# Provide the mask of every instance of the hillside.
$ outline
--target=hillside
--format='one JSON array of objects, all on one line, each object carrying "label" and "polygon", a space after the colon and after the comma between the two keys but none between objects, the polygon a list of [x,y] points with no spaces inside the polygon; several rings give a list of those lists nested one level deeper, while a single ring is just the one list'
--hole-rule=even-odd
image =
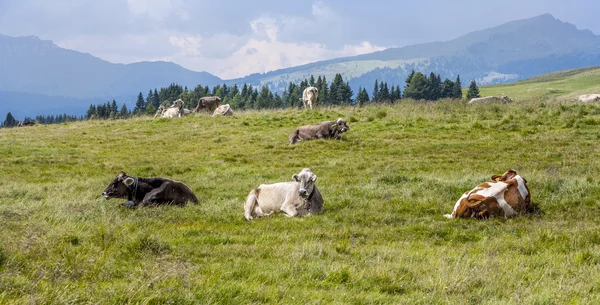
[{"label": "hillside", "polygon": [[[406,102],[393,106],[250,112],[237,112],[234,117],[211,118],[205,114],[173,120],[143,118],[115,121],[91,121],[0,130],[0,253],[0,303],[103,303],[252,304],[265,303],[308,304],[521,303],[532,304],[599,303],[600,291],[595,275],[600,271],[599,179],[600,162],[596,155],[600,131],[600,106],[546,104],[534,102],[469,107],[463,103],[444,101],[437,103]],[[530,217],[481,221],[443,219],[464,191],[511,167],[527,179],[534,204],[541,210]],[[324,214],[292,219],[277,215],[248,222],[243,219],[243,202],[250,189],[261,184],[288,180],[306,166],[318,176],[316,183],[325,199]],[[134,176],[163,176],[186,183],[201,198],[198,206],[127,209],[119,206],[122,200],[103,200],[101,192],[121,169]],[[286,138],[298,125],[345,117],[351,128],[342,141],[312,141],[289,146]]]},{"label": "hillside", "polygon": [[[592,93],[600,93],[600,67],[588,67],[590,68],[575,69],[556,72],[545,74],[513,83],[497,85],[480,86],[480,96],[488,96],[492,95],[497,96],[504,94],[519,101],[532,100],[566,102],[576,98],[580,95]],[[468,83],[463,90],[465,97],[468,90]]]},{"label": "hillside", "polygon": [[445,42],[435,42],[388,49],[374,53],[313,63],[301,66],[248,76],[231,82],[249,82],[255,84],[268,84],[274,88],[282,89],[290,81],[297,82],[312,75],[324,75],[331,80],[336,73],[341,73],[350,83],[353,88],[363,87],[370,88],[376,79],[384,80],[393,85],[404,85],[404,80],[412,69],[428,73],[432,71],[444,77],[454,79],[458,73],[464,81],[475,79],[481,84],[489,84],[510,82],[554,71],[600,65],[600,37],[587,30],[578,30],[574,25],[557,20],[549,13],[532,18],[510,22],[492,28],[476,31]]}]

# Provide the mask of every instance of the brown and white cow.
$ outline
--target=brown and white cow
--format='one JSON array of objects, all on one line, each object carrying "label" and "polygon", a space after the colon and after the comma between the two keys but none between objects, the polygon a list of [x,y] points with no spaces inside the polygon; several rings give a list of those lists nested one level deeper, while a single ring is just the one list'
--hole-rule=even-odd
[{"label": "brown and white cow", "polygon": [[469,101],[468,104],[480,104],[501,103],[512,103],[513,101],[512,99],[505,95],[500,96],[502,97],[492,96],[482,97],[478,98],[474,98]]},{"label": "brown and white cow", "polygon": [[289,136],[290,146],[300,141],[312,140],[317,139],[326,139],[331,138],[341,140],[342,133],[348,131],[349,127],[346,123],[341,117],[336,121],[329,121],[311,125],[307,125],[299,127]]},{"label": "brown and white cow", "polygon": [[212,114],[220,104],[221,102],[221,98],[217,96],[212,96],[208,97],[203,97],[198,100],[198,102],[197,107],[192,112],[197,113],[201,111],[201,110],[205,110]]},{"label": "brown and white cow", "polygon": [[527,181],[511,169],[506,172],[502,175],[494,175],[491,182],[485,182],[478,185],[473,189],[464,193],[458,200],[455,205],[452,214],[446,214],[445,217],[450,219],[455,218],[487,218],[495,216],[511,217],[512,216],[523,215],[533,211],[533,207],[531,203],[529,190],[526,184]]},{"label": "brown and white cow", "polygon": [[272,215],[270,214],[282,212],[288,217],[301,216],[316,213],[321,213],[323,204],[323,199],[318,189],[315,184],[317,177],[310,169],[304,168],[300,173],[292,175],[293,182],[283,182],[272,184],[262,184],[257,188],[251,190],[244,204],[244,215],[247,220]]},{"label": "brown and white cow", "polygon": [[188,186],[180,182],[164,178],[142,178],[130,177],[124,172],[120,172],[111,182],[102,194],[107,200],[113,198],[127,198],[127,201],[122,204],[128,207],[168,204],[183,205],[189,201],[198,203],[197,197]]},{"label": "brown and white cow", "polygon": [[314,105],[315,106],[315,108],[319,100],[319,92],[317,88],[315,87],[308,87],[304,89],[301,100],[299,101],[302,101],[305,109],[307,108],[307,104],[310,109],[312,109]]}]

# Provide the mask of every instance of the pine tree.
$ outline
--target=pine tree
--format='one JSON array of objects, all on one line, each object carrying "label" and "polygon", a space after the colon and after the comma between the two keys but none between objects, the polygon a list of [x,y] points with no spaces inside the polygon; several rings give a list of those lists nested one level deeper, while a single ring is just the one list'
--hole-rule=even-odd
[{"label": "pine tree", "polygon": [[365,88],[359,88],[359,92],[357,96],[357,102],[360,107],[362,107],[364,104],[369,102],[369,97],[367,92]]},{"label": "pine tree", "polygon": [[93,118],[98,115],[97,114],[96,106],[92,104],[91,104],[86,113],[86,119],[88,119],[88,120]]},{"label": "pine tree", "polygon": [[380,84],[379,97],[378,101],[385,102],[389,101],[390,97],[390,94],[387,83],[382,81]]},{"label": "pine tree", "polygon": [[144,100],[144,98],[142,92],[140,92],[138,96],[134,110],[134,113],[137,114],[144,113],[146,106]]},{"label": "pine tree", "polygon": [[413,99],[418,100],[427,99],[427,77],[420,72],[416,72],[411,78],[410,82],[404,92],[404,97]]},{"label": "pine tree", "polygon": [[476,82],[477,81],[473,80],[472,81],[470,84],[467,95],[467,99],[477,98],[481,96],[480,95],[479,89],[476,84]]},{"label": "pine tree", "polygon": [[318,87],[319,91],[319,104],[323,105],[327,105],[331,104],[330,95],[330,89],[325,76],[323,76],[321,86]]},{"label": "pine tree", "polygon": [[309,81],[309,85],[315,87],[316,87],[316,82],[314,76],[311,74]]},{"label": "pine tree", "polygon": [[378,102],[379,100],[379,87],[378,80],[376,79],[374,84],[374,88],[372,94],[372,102]]},{"label": "pine tree", "polygon": [[460,75],[457,75],[457,78],[454,84],[454,86],[453,93],[454,93],[453,97],[458,99],[462,99],[462,89],[460,79]]},{"label": "pine tree", "polygon": [[410,86],[412,79],[413,78],[415,74],[415,70],[413,69],[412,68],[411,72],[405,80],[404,95],[402,96],[407,97],[406,94],[407,91]]},{"label": "pine tree", "polygon": [[442,87],[440,97],[443,98],[453,98],[454,96],[454,82],[453,82],[447,78],[446,78],[442,84]]},{"label": "pine tree", "polygon": [[120,111],[120,118],[127,118],[129,115],[129,113],[125,103],[123,103],[123,104]]},{"label": "pine tree", "polygon": [[2,127],[12,127],[16,126],[18,122],[16,120],[11,113],[12,112],[8,112],[6,116],[6,118],[2,125],[4,126]]}]

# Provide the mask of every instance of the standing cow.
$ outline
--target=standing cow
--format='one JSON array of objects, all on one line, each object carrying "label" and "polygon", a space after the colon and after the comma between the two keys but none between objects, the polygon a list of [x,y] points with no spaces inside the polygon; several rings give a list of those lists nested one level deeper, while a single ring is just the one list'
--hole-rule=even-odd
[{"label": "standing cow", "polygon": [[183,205],[189,201],[198,203],[197,197],[188,186],[183,183],[163,178],[142,178],[130,177],[124,172],[120,172],[108,186],[102,194],[107,200],[113,198],[128,198],[124,205],[128,207],[167,204]]},{"label": "standing cow", "polygon": [[273,213],[283,212],[287,217],[301,216],[313,213],[321,213],[324,200],[315,184],[317,177],[310,169],[304,168],[300,173],[292,175],[293,182],[283,182],[272,184],[262,184],[257,188],[251,190],[244,204],[244,215],[247,220],[270,215]]},{"label": "standing cow", "polygon": [[499,216],[508,217],[526,214],[533,211],[533,206],[531,203],[529,190],[526,184],[528,182],[513,170],[509,170],[502,175],[494,175],[491,182],[485,182],[478,185],[473,189],[464,193],[458,200],[455,205],[452,214],[443,215],[447,218],[488,218],[494,216]]},{"label": "standing cow", "polygon": [[209,97],[203,97],[198,100],[198,102],[197,107],[192,111],[195,113],[202,111],[200,110],[205,110],[212,114],[217,108],[220,104],[221,102],[221,98],[216,96],[213,96]]},{"label": "standing cow", "polygon": [[315,108],[319,100],[319,92],[317,88],[315,87],[308,87],[303,91],[302,98],[299,100],[302,101],[305,109],[307,108],[307,104],[310,109],[312,109],[314,105],[315,106]]},{"label": "standing cow", "polygon": [[299,127],[289,137],[290,143],[288,144],[292,145],[300,141],[312,140],[317,139],[327,139],[331,138],[341,140],[342,133],[348,131],[349,127],[346,123],[341,117],[336,121],[330,121],[324,122],[317,124],[311,125],[307,125]]}]

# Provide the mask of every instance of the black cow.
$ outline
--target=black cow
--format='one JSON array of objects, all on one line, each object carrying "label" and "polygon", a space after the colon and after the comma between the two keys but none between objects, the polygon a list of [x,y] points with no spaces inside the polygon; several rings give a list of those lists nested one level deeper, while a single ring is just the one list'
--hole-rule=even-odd
[{"label": "black cow", "polygon": [[35,121],[24,121],[26,122],[19,121],[17,125],[17,127],[32,126],[34,126],[36,124]]},{"label": "black cow", "polygon": [[108,186],[102,194],[107,200],[113,198],[127,198],[127,202],[123,203],[128,207],[167,204],[184,205],[188,200],[198,204],[198,199],[188,186],[180,182],[175,181],[163,178],[138,178],[127,176],[124,172],[120,172],[112,182]]},{"label": "black cow", "polygon": [[300,141],[303,141],[317,139],[326,139],[331,138],[339,140],[341,139],[341,134],[349,130],[349,126],[346,123],[341,117],[336,121],[331,121],[323,122],[318,124],[301,126],[296,129],[294,133],[290,135],[290,146]]}]

